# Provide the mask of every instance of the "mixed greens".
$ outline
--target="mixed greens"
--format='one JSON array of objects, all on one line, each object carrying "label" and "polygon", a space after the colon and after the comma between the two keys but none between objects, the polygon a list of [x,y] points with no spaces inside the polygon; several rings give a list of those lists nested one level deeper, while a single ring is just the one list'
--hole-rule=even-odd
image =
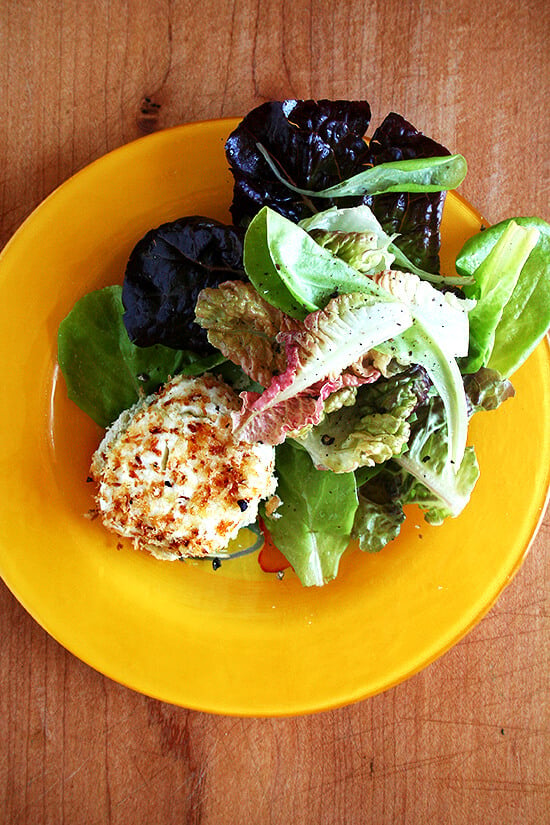
[{"label": "mixed greens", "polygon": [[458,515],[467,504],[479,473],[474,447],[466,446],[469,418],[478,411],[494,409],[514,392],[509,379],[541,340],[550,326],[550,226],[539,218],[508,219],[469,239],[456,260],[456,272],[439,272],[440,225],[446,190],[457,188],[466,173],[466,162],[392,112],[366,142],[371,110],[365,101],[269,101],[250,112],[226,141],[226,153],[234,179],[231,226],[193,215],[150,231],[133,249],[122,284],[82,297],[59,327],[59,360],[70,395],[100,426],[108,426],[122,411],[176,373],[198,374],[211,369],[241,392],[242,406],[233,421],[240,439],[275,445],[280,508],[262,521],[304,585],[321,585],[337,576],[339,560],[353,538],[364,551],[377,552],[398,535],[407,504],[418,503],[431,525]]}]

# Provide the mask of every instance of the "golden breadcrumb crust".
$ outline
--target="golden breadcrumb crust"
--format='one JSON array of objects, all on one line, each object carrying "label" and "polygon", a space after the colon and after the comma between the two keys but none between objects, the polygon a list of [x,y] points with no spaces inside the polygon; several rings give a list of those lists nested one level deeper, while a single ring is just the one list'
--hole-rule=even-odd
[{"label": "golden breadcrumb crust", "polygon": [[276,486],[274,474],[274,449],[268,445],[240,443],[233,434],[231,412],[239,409],[240,401],[231,388],[210,374],[199,377],[177,376],[154,395],[122,414],[107,432],[92,461],[91,475],[98,484],[97,503],[99,512],[107,528],[133,540],[136,547],[147,550],[157,557],[175,559],[187,556],[215,555],[225,549],[241,528],[255,521],[259,502],[273,494]]}]

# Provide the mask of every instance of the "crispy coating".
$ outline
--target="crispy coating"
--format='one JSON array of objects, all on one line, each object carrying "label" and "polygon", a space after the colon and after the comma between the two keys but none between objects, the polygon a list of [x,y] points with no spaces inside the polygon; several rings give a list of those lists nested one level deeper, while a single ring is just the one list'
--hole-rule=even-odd
[{"label": "crispy coating", "polygon": [[274,449],[268,445],[239,442],[233,434],[231,412],[239,408],[240,401],[231,388],[217,378],[207,374],[201,377],[177,376],[156,393],[122,414],[107,432],[92,460],[91,475],[98,484],[97,505],[105,526],[116,533],[132,539],[136,547],[147,550],[159,558],[174,559],[190,556],[215,555],[223,551],[241,528],[255,521],[259,502],[275,493],[276,482],[274,471]]}]

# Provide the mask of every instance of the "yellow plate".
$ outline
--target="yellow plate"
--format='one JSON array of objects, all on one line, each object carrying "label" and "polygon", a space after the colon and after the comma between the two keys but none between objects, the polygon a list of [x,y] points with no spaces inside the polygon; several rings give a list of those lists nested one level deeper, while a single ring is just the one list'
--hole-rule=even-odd
[{"label": "yellow plate", "polygon": [[[187,214],[201,214],[228,221],[232,187],[224,154],[224,140],[237,121],[226,120],[182,126],[138,140],[96,161],[60,187],[26,221],[0,256],[0,345],[3,367],[0,413],[0,574],[20,602],[47,631],[73,653],[104,674],[139,691],[175,704],[212,712],[247,715],[290,715],[338,706],[379,692],[413,674],[447,650],[484,614],[521,563],[541,516],[550,477],[550,353],[545,341],[513,379],[518,395],[495,412],[476,415],[470,428],[482,474],[466,513],[436,529],[428,526],[416,510],[410,510],[400,538],[376,556],[350,550],[343,560],[338,580],[321,589],[304,589],[289,572],[281,582],[274,575],[260,574],[255,561],[227,563],[214,573],[209,563],[165,563],[135,552],[84,516],[92,505],[92,492],[86,482],[90,456],[101,433],[68,399],[56,368],[56,333],[58,324],[79,297],[91,289],[121,281],[127,257],[136,241],[151,227]],[[447,198],[443,230],[445,259],[451,260],[463,241],[480,227],[480,216],[458,196]]]}]

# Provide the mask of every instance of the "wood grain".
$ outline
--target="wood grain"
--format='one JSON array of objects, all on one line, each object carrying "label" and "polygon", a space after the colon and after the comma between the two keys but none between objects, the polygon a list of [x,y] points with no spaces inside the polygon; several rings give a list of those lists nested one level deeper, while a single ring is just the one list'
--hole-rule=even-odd
[{"label": "wood grain", "polygon": [[[460,644],[420,674],[387,693],[356,705],[314,716],[277,720],[224,718],[177,708],[141,696],[104,678],[61,648],[29,617],[4,586],[0,585],[0,821],[9,825],[131,823],[316,823],[349,825],[415,823],[538,825],[548,821],[550,808],[549,607],[550,519],[548,513],[521,571],[484,620]],[[145,133],[186,121],[241,114],[269,97],[366,97],[371,103],[375,125],[392,108],[469,160],[470,170],[462,191],[491,221],[513,214],[537,214],[549,220],[550,6],[544,0],[436,2],[296,0],[204,0],[200,4],[179,0],[26,0],[0,3],[0,244],[4,244],[33,208],[63,180],[102,154]]]}]

